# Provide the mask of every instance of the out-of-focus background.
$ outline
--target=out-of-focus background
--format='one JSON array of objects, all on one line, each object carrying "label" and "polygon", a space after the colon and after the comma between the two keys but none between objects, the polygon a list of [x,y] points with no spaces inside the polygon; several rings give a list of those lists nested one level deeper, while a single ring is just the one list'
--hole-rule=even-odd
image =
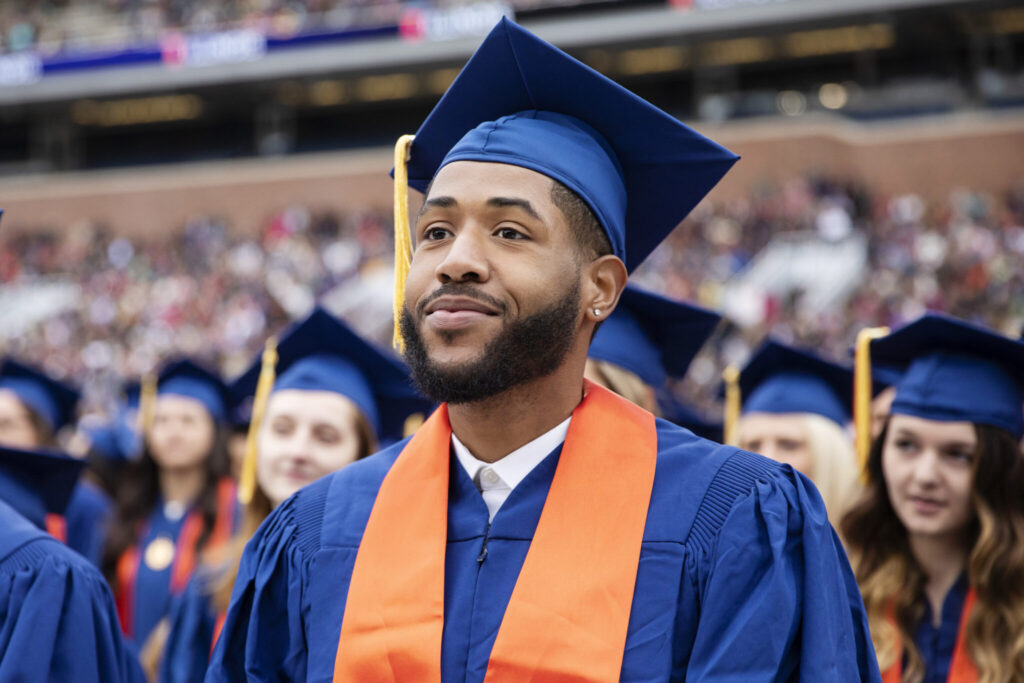
[{"label": "out-of-focus background", "polygon": [[185,353],[208,359],[230,376],[249,361],[265,339],[319,300],[382,344],[390,337],[391,257],[391,145],[398,135],[414,131],[495,20],[507,15],[742,155],[743,160],[636,275],[648,287],[724,311],[728,321],[678,390],[692,399],[709,396],[724,362],[741,361],[767,333],[843,358],[861,325],[897,324],[934,308],[1017,335],[1024,324],[1024,9],[1019,2],[988,0],[513,0],[506,4],[383,0],[1,0],[0,13],[0,271],[0,351],[38,362],[54,373],[84,385],[94,410],[112,400],[120,379],[148,372],[163,359]]}]

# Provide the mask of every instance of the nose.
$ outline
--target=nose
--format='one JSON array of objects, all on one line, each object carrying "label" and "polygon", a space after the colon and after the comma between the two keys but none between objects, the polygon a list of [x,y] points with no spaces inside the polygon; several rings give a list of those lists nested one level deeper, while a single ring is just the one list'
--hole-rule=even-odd
[{"label": "nose", "polygon": [[913,468],[913,475],[914,479],[919,485],[927,487],[937,485],[940,478],[939,471],[939,455],[934,449],[927,449],[915,460]]},{"label": "nose", "polygon": [[435,270],[435,276],[441,284],[469,282],[485,282],[489,277],[489,269],[482,232],[467,226],[452,239],[444,257]]}]

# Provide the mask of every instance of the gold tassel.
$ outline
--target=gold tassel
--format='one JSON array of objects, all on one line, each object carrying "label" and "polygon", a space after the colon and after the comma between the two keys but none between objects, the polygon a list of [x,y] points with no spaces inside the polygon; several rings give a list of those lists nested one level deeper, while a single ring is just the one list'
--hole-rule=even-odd
[{"label": "gold tassel", "polygon": [[872,340],[886,336],[890,332],[888,327],[863,328],[857,335],[855,351],[854,390],[854,409],[855,443],[859,469],[862,483],[867,483],[867,461],[871,446],[871,404],[873,396],[872,377],[872,370],[870,358],[870,344]]},{"label": "gold tassel", "polygon": [[393,304],[393,346],[400,352],[404,351],[404,341],[401,334],[400,323],[404,305],[404,291],[411,264],[412,252],[408,203],[408,182],[407,165],[414,136],[410,135],[402,135],[396,143],[394,155],[394,226],[395,248],[395,278]]},{"label": "gold tassel", "polygon": [[153,373],[147,373],[140,379],[140,389],[137,427],[140,433],[144,438],[152,426],[155,415],[155,406],[157,394],[157,376]]},{"label": "gold tassel", "polygon": [[275,381],[278,356],[276,349],[277,343],[275,336],[267,340],[262,357],[261,368],[253,401],[251,419],[246,441],[245,453],[240,475],[238,489],[238,501],[245,506],[250,503],[254,495],[256,484],[256,466],[258,439],[258,434],[265,412],[268,400]]},{"label": "gold tassel", "polygon": [[724,443],[728,445],[738,445],[737,430],[741,406],[741,393],[739,384],[740,372],[736,365],[730,364],[723,370],[723,379],[725,383],[725,398],[723,432]]}]

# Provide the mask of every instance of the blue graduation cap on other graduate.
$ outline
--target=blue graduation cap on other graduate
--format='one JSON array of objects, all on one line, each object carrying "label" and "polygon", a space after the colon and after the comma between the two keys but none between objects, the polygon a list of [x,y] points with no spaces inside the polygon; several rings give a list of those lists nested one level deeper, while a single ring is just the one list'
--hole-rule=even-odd
[{"label": "blue graduation cap on other graduate", "polygon": [[844,426],[851,420],[854,378],[852,369],[823,359],[807,351],[796,349],[769,339],[758,351],[739,374],[739,386],[742,398],[742,413],[771,413],[775,414],[808,413],[820,415]]},{"label": "blue graduation cap on other graduate", "polygon": [[987,329],[942,314],[929,314],[887,336],[874,340],[870,347],[873,362],[904,368],[905,372],[897,384],[897,392],[890,411],[895,414],[905,414],[938,421],[962,421],[990,425],[1006,430],[1019,438],[1024,435],[1024,344]]},{"label": "blue graduation cap on other graduate", "polygon": [[157,396],[168,395],[178,395],[199,401],[207,410],[215,421],[222,422],[227,420],[232,404],[232,395],[224,381],[215,373],[189,359],[181,359],[165,365],[157,379]]},{"label": "blue graduation cap on other graduate", "polygon": [[722,422],[709,419],[693,408],[680,401],[671,391],[664,389],[657,393],[657,399],[663,418],[679,426],[683,427],[704,438],[721,443],[724,435]]},{"label": "blue graduation cap on other graduate", "polygon": [[[361,411],[382,441],[402,439],[406,417],[417,412],[428,413],[432,405],[420,396],[412,386],[407,369],[401,362],[373,346],[324,309],[317,307],[309,316],[286,332],[277,347],[276,376],[272,391],[291,389],[334,392],[349,398]],[[263,361],[258,360],[233,384],[236,397],[252,396],[256,390]]]},{"label": "blue graduation cap on other graduate", "polygon": [[730,168],[738,157],[629,91],[507,19],[502,19],[486,38],[415,135],[408,161],[409,185],[423,192],[440,168],[450,162],[462,160],[503,163],[530,169],[563,183],[586,201],[605,229],[615,252],[632,271],[681,221]]},{"label": "blue graduation cap on other graduate", "polygon": [[54,452],[39,450],[23,450],[0,446],[0,498],[40,528],[45,528],[46,513],[63,514],[85,463],[85,462]]},{"label": "blue graduation cap on other graduate", "polygon": [[716,313],[628,285],[622,293],[618,306],[603,323],[595,335],[588,353],[589,357],[617,365],[637,375],[647,384],[657,389],[663,385],[668,377],[683,377],[692,361],[722,318]]},{"label": "blue graduation cap on other graduate", "polygon": [[130,459],[130,452],[124,449],[124,442],[119,432],[119,426],[113,421],[90,420],[79,424],[79,429],[89,441],[90,451],[105,460],[112,462],[123,462]]},{"label": "blue graduation cap on other graduate", "polygon": [[30,409],[44,419],[53,431],[57,431],[72,420],[80,395],[78,391],[65,383],[55,380],[42,371],[11,359],[6,359],[0,367],[0,389],[10,390]]}]

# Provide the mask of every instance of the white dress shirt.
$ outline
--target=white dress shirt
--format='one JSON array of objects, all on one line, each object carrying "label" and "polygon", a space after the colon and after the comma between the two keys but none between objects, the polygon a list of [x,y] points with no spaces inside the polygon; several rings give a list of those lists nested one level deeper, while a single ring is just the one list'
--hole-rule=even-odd
[{"label": "white dress shirt", "polygon": [[453,433],[452,442],[456,457],[480,491],[489,512],[489,519],[493,520],[495,514],[517,485],[550,453],[565,440],[572,417],[492,464],[477,459]]}]

